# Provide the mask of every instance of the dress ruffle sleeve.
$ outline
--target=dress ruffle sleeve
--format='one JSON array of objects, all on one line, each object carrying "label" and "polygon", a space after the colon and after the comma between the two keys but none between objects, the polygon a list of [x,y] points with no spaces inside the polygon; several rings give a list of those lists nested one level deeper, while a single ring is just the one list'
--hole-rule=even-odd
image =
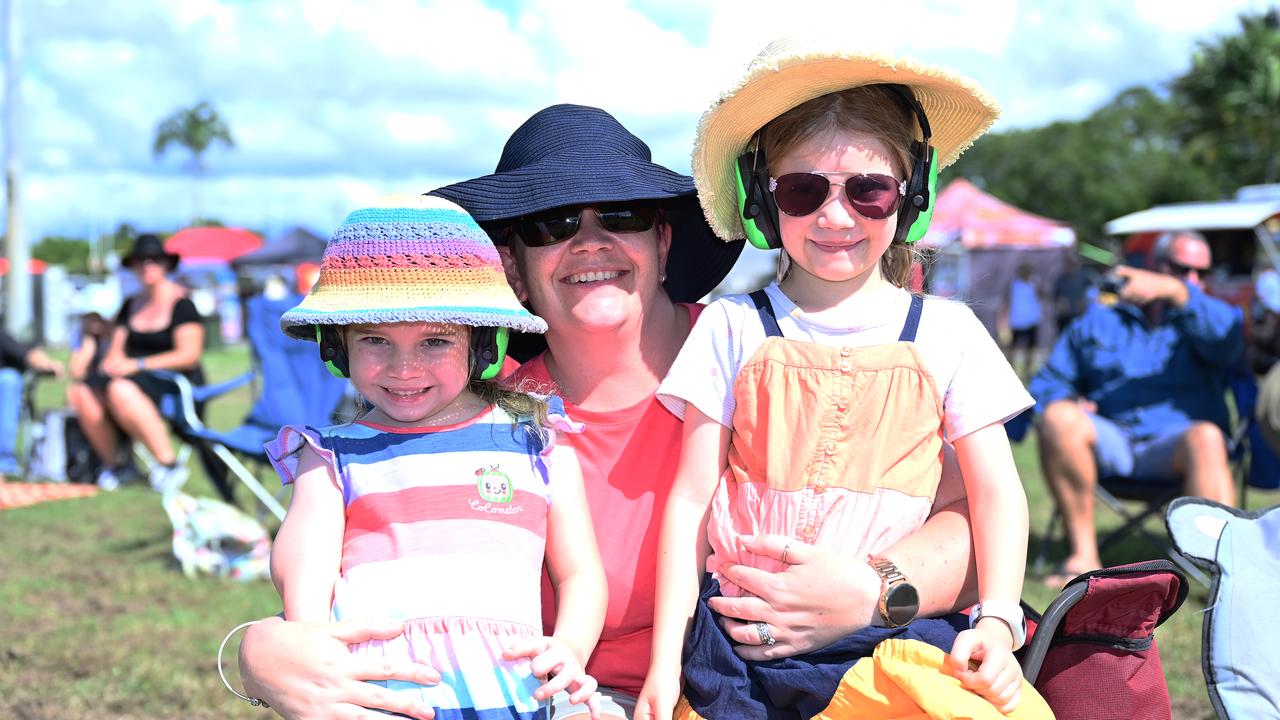
[{"label": "dress ruffle sleeve", "polygon": [[545,436],[545,440],[540,454],[545,457],[550,453],[557,443],[559,434],[564,433],[576,434],[582,432],[584,427],[583,423],[573,421],[567,414],[563,399],[557,395],[550,395],[545,398],[548,408],[546,424],[543,429]]},{"label": "dress ruffle sleeve", "polygon": [[300,425],[285,425],[279,432],[276,438],[263,445],[272,466],[279,474],[284,485],[292,484],[297,476],[298,463],[303,447],[308,446],[328,463],[333,471],[335,478],[340,477],[336,458],[331,450],[324,446],[320,433],[316,428]]}]

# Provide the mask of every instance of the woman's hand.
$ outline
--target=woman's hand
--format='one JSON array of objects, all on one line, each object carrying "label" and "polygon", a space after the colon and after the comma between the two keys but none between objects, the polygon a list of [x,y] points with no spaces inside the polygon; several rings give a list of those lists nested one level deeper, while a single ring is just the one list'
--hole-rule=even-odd
[{"label": "woman's hand", "polygon": [[261,699],[282,716],[291,720],[350,720],[362,717],[373,717],[362,708],[384,710],[423,720],[434,719],[433,707],[416,705],[405,696],[364,681],[394,679],[428,685],[439,682],[441,674],[428,666],[411,663],[399,663],[350,655],[347,645],[374,639],[390,639],[403,634],[403,624],[398,622],[370,623],[348,622],[324,623],[289,622],[273,617],[249,627],[242,642],[239,656],[241,673],[247,695]]},{"label": "woman's hand", "polygon": [[100,370],[104,375],[114,378],[124,377],[132,374],[138,370],[136,359],[123,356],[114,357],[109,355],[103,359],[100,365]]},{"label": "woman's hand", "polygon": [[[842,637],[870,625],[877,613],[880,579],[867,563],[847,556],[831,553],[785,536],[762,535],[745,541],[747,551],[788,563],[784,570],[774,573],[742,565],[723,564],[719,570],[727,579],[745,590],[747,596],[710,598],[709,607],[722,616],[721,625],[738,645],[737,652],[742,658],[755,661],[792,656],[825,647]],[[764,623],[776,644],[764,645],[758,623]]]},{"label": "woman's hand", "polygon": [[575,704],[587,703],[593,720],[597,720],[600,712],[597,680],[586,673],[582,663],[566,643],[554,637],[543,636],[515,642],[503,652],[503,659],[510,660],[525,657],[530,658],[530,670],[536,676],[547,680],[535,691],[534,696],[541,701],[546,701],[562,690],[568,691],[570,701]]}]

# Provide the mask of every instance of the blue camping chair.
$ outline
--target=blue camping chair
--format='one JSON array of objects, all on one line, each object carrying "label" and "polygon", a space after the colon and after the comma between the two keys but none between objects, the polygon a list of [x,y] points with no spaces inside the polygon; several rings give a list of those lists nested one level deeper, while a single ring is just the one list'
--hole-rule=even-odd
[{"label": "blue camping chair", "polygon": [[267,491],[237,455],[261,464],[268,462],[264,447],[285,424],[329,424],[343,399],[347,382],[330,374],[320,359],[315,344],[287,337],[279,328],[279,317],[300,302],[298,295],[273,301],[259,295],[246,302],[246,327],[258,368],[260,395],[240,427],[224,432],[207,428],[196,411],[197,404],[242,385],[255,376],[253,372],[216,386],[193,387],[181,376],[172,376],[178,391],[171,402],[162,402],[161,411],[171,422],[180,438],[197,450],[206,470],[220,490],[230,485],[225,481],[228,472],[244,483],[273,514],[282,520],[286,512],[274,495]]}]

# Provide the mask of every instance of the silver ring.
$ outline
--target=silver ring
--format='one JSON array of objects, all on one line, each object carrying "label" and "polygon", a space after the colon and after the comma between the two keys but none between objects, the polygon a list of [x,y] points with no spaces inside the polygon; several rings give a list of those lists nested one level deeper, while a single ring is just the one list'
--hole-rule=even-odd
[{"label": "silver ring", "polygon": [[761,645],[771,646],[775,644],[776,640],[772,635],[767,623],[761,622],[756,622],[755,625]]},{"label": "silver ring", "polygon": [[783,564],[787,564],[788,554],[791,542],[789,539],[784,546],[782,551],[780,560]]}]

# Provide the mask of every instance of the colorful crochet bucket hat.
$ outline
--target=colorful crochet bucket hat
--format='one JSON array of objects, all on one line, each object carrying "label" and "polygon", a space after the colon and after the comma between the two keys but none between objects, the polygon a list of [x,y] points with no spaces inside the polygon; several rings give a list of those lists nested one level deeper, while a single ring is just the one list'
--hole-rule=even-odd
[{"label": "colorful crochet bucket hat", "polygon": [[692,173],[706,218],[716,234],[725,241],[744,237],[737,187],[736,162],[760,128],[790,109],[832,92],[872,84],[897,84],[908,86],[923,109],[932,129],[931,145],[936,149],[939,168],[949,165],[993,124],[999,113],[999,106],[975,81],[943,68],[904,58],[856,50],[846,36],[788,36],[772,41],[752,60],[741,79],[712,104],[699,121],[692,157]]},{"label": "colorful crochet bucket hat", "polygon": [[457,205],[439,197],[392,195],[373,206],[351,212],[334,233],[325,250],[318,281],[301,303],[281,316],[281,327],[290,336],[315,341],[315,326],[407,322],[439,322],[484,327],[503,327],[524,332],[543,333],[548,328],[542,319],[528,312],[520,303],[506,281],[499,255],[487,234]]}]

